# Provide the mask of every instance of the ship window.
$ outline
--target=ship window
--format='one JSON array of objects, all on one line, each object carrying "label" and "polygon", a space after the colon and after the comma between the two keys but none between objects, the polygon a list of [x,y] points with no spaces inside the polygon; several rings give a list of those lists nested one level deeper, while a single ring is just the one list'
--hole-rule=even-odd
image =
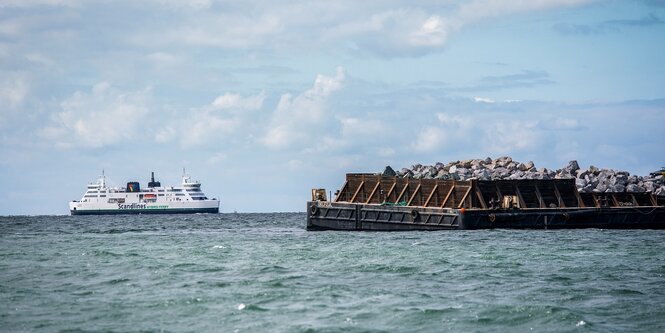
[{"label": "ship window", "polygon": [[181,193],[176,193],[176,196],[185,196],[185,194]]},{"label": "ship window", "polygon": [[164,196],[164,194],[160,194],[162,193],[158,194],[158,196]]},{"label": "ship window", "polygon": [[103,195],[99,195],[99,197],[106,197],[106,196],[104,193]]},{"label": "ship window", "polygon": [[174,192],[182,192],[182,189],[174,189],[176,188],[172,189],[171,189],[167,191]]},{"label": "ship window", "polygon": [[95,198],[98,196],[96,195],[86,195],[83,197],[90,198]]}]

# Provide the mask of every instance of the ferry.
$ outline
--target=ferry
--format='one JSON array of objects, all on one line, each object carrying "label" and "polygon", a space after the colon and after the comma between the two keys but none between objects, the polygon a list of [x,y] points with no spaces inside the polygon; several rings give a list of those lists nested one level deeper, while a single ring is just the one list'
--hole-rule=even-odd
[{"label": "ferry", "polygon": [[70,215],[95,215],[118,214],[181,214],[204,213],[219,213],[220,200],[215,198],[210,199],[201,191],[201,183],[193,180],[183,172],[182,182],[181,186],[168,186],[162,187],[160,182],[156,181],[152,172],[151,179],[146,188],[142,188],[139,182],[133,181],[126,183],[126,187],[108,187],[103,172],[96,183],[87,184],[87,190],[80,200],[69,202]]}]

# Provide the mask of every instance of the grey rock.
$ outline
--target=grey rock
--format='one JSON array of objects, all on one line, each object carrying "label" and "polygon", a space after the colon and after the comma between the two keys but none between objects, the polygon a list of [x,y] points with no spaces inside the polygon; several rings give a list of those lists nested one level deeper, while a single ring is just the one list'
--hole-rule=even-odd
[{"label": "grey rock", "polygon": [[585,179],[581,178],[576,178],[575,182],[578,189],[584,188],[588,183]]},{"label": "grey rock", "polygon": [[500,167],[505,167],[510,163],[513,161],[511,157],[505,156],[501,157],[500,157],[495,160],[494,163],[495,164]]},{"label": "grey rock", "polygon": [[386,166],[382,174],[385,177],[394,177],[398,174],[389,166]]},{"label": "grey rock", "polygon": [[473,176],[480,180],[489,180],[491,176],[490,172],[488,170],[484,169],[480,170],[477,170],[473,172]]},{"label": "grey rock", "polygon": [[629,192],[645,192],[646,190],[645,188],[639,185],[633,184],[628,184],[630,185],[626,186],[626,191]]},{"label": "grey rock", "polygon": [[575,160],[573,160],[567,163],[569,164],[563,169],[569,174],[574,174],[576,171],[580,169],[580,168],[577,161]]},{"label": "grey rock", "polygon": [[653,193],[656,195],[661,196],[665,196],[665,186],[661,186]]},{"label": "grey rock", "polygon": [[588,168],[589,172],[594,174],[596,175],[601,171],[598,168],[592,165]]},{"label": "grey rock", "polygon": [[497,176],[499,179],[503,179],[509,176],[510,175],[510,171],[507,168],[503,167],[499,167],[494,169],[492,174]]},{"label": "grey rock", "polygon": [[457,167],[456,173],[461,174],[471,174],[470,169],[468,169],[463,167],[459,167],[458,169]]},{"label": "grey rock", "polygon": [[576,178],[584,178],[589,174],[588,170],[584,170],[580,169],[576,171]]}]

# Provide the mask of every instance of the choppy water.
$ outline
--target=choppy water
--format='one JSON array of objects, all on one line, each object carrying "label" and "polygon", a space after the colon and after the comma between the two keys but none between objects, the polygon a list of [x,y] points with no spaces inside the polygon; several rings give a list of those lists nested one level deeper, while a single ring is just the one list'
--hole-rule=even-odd
[{"label": "choppy water", "polygon": [[0,331],[9,332],[157,332],[487,332],[665,332],[665,232],[648,230],[492,231],[453,231],[386,233],[340,232],[306,232],[304,214],[231,214],[175,216],[78,217],[0,217]]}]

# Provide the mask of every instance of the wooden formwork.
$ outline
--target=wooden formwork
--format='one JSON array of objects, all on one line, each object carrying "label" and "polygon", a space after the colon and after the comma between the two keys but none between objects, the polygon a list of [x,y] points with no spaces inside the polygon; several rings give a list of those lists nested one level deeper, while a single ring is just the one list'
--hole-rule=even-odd
[{"label": "wooden formwork", "polygon": [[384,177],[380,175],[368,174],[347,174],[345,184],[337,193],[336,202],[412,206],[450,208],[472,208],[475,204],[473,198],[473,183],[468,181],[461,181],[426,179],[414,179],[394,177]]},{"label": "wooden formwork", "polygon": [[502,180],[488,181],[472,180],[464,181],[429,179],[415,179],[385,176],[374,174],[351,173],[346,175],[346,182],[336,194],[335,202],[363,204],[374,204],[439,208],[468,208],[489,209],[505,197],[510,196],[517,199],[516,206],[522,208],[555,208],[598,207],[655,206],[659,204],[656,197],[649,193],[630,193],[626,192],[610,193],[578,193],[573,179],[535,180]]}]

